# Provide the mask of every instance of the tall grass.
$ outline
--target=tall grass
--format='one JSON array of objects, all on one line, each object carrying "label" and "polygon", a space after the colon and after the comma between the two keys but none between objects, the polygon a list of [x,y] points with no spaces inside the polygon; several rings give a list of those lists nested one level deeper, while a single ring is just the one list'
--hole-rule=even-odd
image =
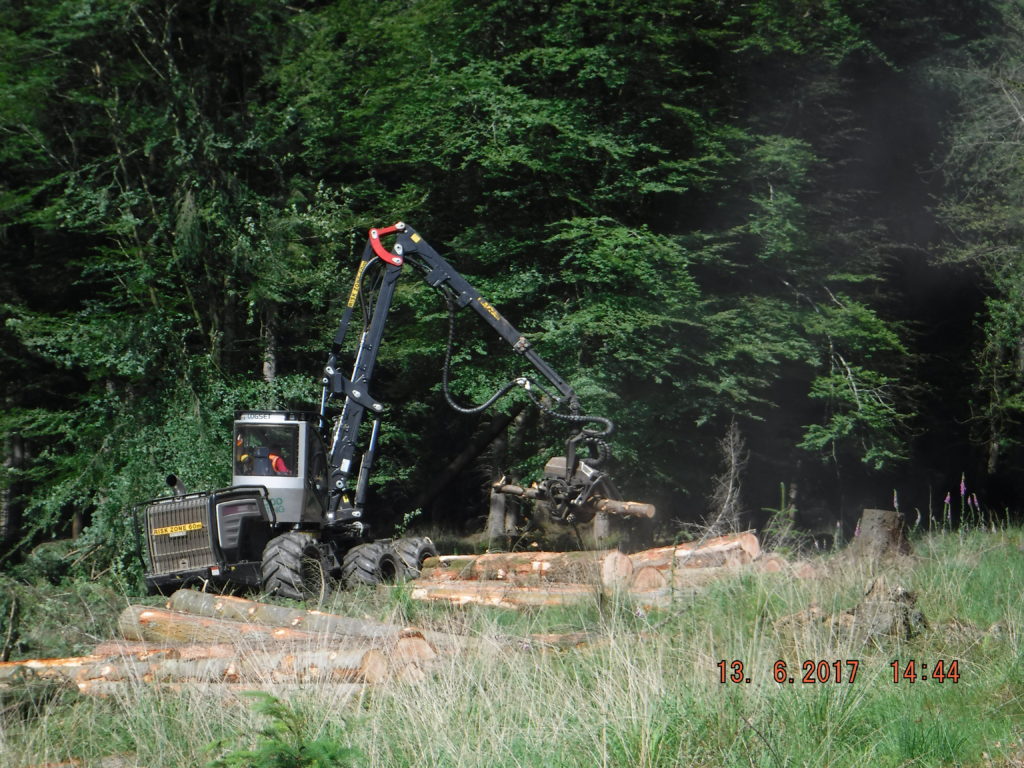
[{"label": "tall grass", "polygon": [[[440,660],[426,680],[415,684],[389,683],[341,697],[333,687],[317,685],[280,693],[299,714],[309,739],[330,739],[357,749],[365,766],[448,766],[460,768],[638,766],[895,766],[1012,765],[1019,755],[1007,750],[1024,734],[1024,665],[1020,660],[1024,605],[1019,595],[1024,569],[1020,529],[936,533],[915,541],[915,556],[897,565],[874,567],[833,557],[818,560],[822,577],[803,581],[779,574],[747,575],[719,583],[670,611],[644,613],[624,599],[575,609],[511,613],[482,609],[458,611],[410,604],[401,593],[341,595],[335,608],[352,614],[415,620],[432,628],[468,632],[480,640],[478,649]],[[76,757],[89,761],[120,752],[146,768],[202,766],[229,749],[256,747],[266,722],[245,700],[197,692],[169,693],[139,682],[109,700],[62,695],[28,713],[9,713],[0,720],[0,763],[17,768]],[[909,641],[884,640],[866,647],[819,630],[788,631],[777,620],[816,604],[824,614],[849,610],[860,600],[867,582],[879,575],[916,593],[929,628]],[[523,651],[498,640],[509,634],[590,629],[596,637],[587,647],[569,651]],[[932,664],[939,659],[959,661],[960,682],[892,682],[892,660]],[[802,661],[860,661],[855,682],[801,683]],[[741,661],[750,683],[720,682],[720,661]],[[772,670],[780,659],[797,682],[775,683]]]}]

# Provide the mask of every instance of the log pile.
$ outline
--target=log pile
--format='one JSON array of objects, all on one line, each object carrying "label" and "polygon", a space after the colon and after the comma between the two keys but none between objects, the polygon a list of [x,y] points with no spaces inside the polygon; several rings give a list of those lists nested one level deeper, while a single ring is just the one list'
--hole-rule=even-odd
[{"label": "log pile", "polygon": [[716,579],[735,574],[738,569],[757,562],[762,554],[756,535],[746,531],[702,541],[652,549],[629,555],[616,550],[559,553],[548,552],[495,553],[473,556],[445,556],[428,559],[424,564],[419,578],[412,583],[412,599],[441,601],[457,605],[476,604],[512,608],[535,606],[581,605],[623,594],[643,608],[668,606],[675,599],[692,595]]},{"label": "log pile", "polygon": [[173,690],[199,687],[223,693],[307,685],[332,686],[340,694],[352,694],[365,685],[394,680],[413,682],[423,679],[439,652],[460,650],[470,642],[468,638],[312,611],[307,611],[182,589],[171,596],[166,608],[129,605],[118,618],[120,639],[98,645],[90,655],[70,658],[42,659],[0,663],[0,689],[47,681],[73,686],[86,695],[110,695],[134,685],[150,684]]},{"label": "log pile", "polygon": [[[281,691],[293,686],[333,686],[344,696],[367,686],[393,680],[415,682],[424,679],[441,654],[455,653],[484,644],[481,639],[181,589],[162,607],[131,605],[123,609],[118,621],[119,639],[98,645],[88,656],[0,663],[0,689],[42,682],[76,687],[82,694],[109,695],[128,687],[149,684],[175,690],[185,686],[224,692],[259,689]],[[419,578],[409,584],[411,598],[459,605],[478,604],[511,608],[592,604],[625,596],[638,607],[664,607],[744,568],[802,574],[776,555],[763,556],[755,534],[748,532],[628,554],[617,551],[555,553],[551,552],[502,553],[431,558],[425,562]],[[578,633],[564,636],[539,636],[487,640],[487,644],[522,650],[576,648],[592,640]]]}]

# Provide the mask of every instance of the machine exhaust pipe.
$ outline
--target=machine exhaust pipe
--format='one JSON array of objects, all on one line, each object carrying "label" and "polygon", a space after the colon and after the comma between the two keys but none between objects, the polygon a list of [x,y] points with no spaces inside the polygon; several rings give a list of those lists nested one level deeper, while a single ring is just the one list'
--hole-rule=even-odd
[{"label": "machine exhaust pipe", "polygon": [[176,496],[184,496],[188,494],[188,490],[181,481],[175,474],[171,474],[166,477],[166,482],[169,487],[173,489]]}]

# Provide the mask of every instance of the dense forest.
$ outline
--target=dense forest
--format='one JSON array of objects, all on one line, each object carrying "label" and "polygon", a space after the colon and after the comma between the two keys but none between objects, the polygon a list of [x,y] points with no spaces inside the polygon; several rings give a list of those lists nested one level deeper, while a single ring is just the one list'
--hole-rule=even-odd
[{"label": "dense forest", "polygon": [[[614,419],[614,475],[628,497],[657,503],[664,530],[721,515],[757,527],[773,507],[790,506],[807,526],[854,522],[862,507],[897,505],[911,519],[977,513],[1015,517],[1024,509],[1024,276],[1019,232],[1024,225],[1024,6],[1012,0],[548,0],[0,0],[0,357],[3,519],[6,562],[32,542],[74,533],[111,563],[128,562],[131,504],[159,494],[168,470],[198,490],[230,482],[230,422],[235,409],[317,406],[320,374],[369,227],[408,220],[519,328],[580,394],[586,410]],[[442,493],[423,504],[423,490],[494,413],[468,417],[449,411],[439,385],[448,330],[445,304],[411,272],[398,293],[373,394],[389,407],[373,486],[382,519],[466,530],[480,526],[493,454],[485,454]],[[523,365],[475,316],[458,316],[451,388],[465,401],[483,399]],[[534,415],[516,420],[506,463],[527,479],[566,437],[561,426]],[[521,401],[510,395],[495,410],[509,414]]]}]

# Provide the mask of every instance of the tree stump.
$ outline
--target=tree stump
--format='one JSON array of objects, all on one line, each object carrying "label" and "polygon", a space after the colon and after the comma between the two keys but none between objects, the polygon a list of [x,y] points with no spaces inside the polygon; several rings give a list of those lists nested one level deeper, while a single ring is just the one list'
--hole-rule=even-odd
[{"label": "tree stump", "polygon": [[910,554],[911,550],[909,542],[906,537],[903,519],[895,510],[865,509],[858,524],[856,533],[847,550],[850,557],[879,559],[888,556]]}]

